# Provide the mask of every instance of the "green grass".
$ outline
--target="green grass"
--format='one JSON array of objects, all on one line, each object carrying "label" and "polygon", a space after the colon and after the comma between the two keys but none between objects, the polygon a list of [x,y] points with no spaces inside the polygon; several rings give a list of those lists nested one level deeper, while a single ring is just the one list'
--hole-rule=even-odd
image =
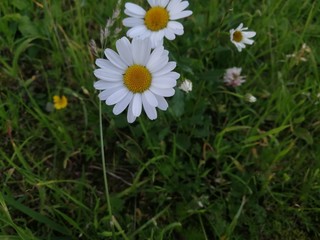
[{"label": "green grass", "polygon": [[[177,62],[177,70],[182,76],[179,82],[186,78],[193,81],[193,91],[187,94],[176,88],[176,95],[170,99],[168,112],[160,112],[157,120],[151,121],[144,115],[133,124],[128,125],[125,114],[114,116],[111,107],[102,104],[103,137],[111,206],[113,215],[110,219],[105,191],[101,158],[99,122],[99,100],[92,84],[96,80],[93,74],[95,57],[89,46],[91,38],[97,42],[99,57],[105,47],[114,48],[115,41],[127,31],[121,24],[123,13],[110,29],[113,33],[118,26],[123,30],[100,43],[100,29],[104,28],[116,5],[116,0],[94,1],[49,1],[3,0],[0,6],[0,239],[198,239],[284,239],[288,240],[320,239],[320,97],[320,27],[320,1],[307,0],[298,3],[294,0],[204,1],[190,1],[191,17],[183,20],[185,34],[172,42],[165,41],[165,46],[170,52],[170,58]],[[257,32],[254,45],[239,53],[229,39],[228,31],[242,23]],[[222,79],[225,68],[240,66],[248,81],[236,89],[224,87]],[[70,102],[65,110],[48,112],[53,95],[65,94]],[[285,56],[299,52],[304,42],[310,47],[311,53],[304,53],[307,62]],[[247,92],[257,97],[255,104],[244,100]],[[134,3],[146,4],[141,0]]]}]

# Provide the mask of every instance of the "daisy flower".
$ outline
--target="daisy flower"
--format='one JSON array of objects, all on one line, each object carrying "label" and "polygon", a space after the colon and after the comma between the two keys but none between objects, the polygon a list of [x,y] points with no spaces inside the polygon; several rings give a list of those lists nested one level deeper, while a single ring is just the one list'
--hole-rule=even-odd
[{"label": "daisy flower", "polygon": [[58,110],[62,109],[67,107],[68,102],[66,97],[65,96],[61,96],[61,97],[57,95],[55,95],[54,97],[53,95],[54,108]]},{"label": "daisy flower", "polygon": [[97,59],[96,64],[99,68],[94,71],[94,74],[99,80],[93,84],[97,90],[102,90],[99,95],[100,100],[105,102],[108,105],[114,105],[113,109],[113,113],[117,115],[124,111],[128,106],[127,115],[127,119],[129,123],[134,122],[140,115],[143,108],[149,119],[153,120],[157,118],[157,114],[156,107],[164,111],[169,107],[165,97],[173,96],[175,92],[174,88],[180,75],[172,70],[176,67],[176,63],[172,61],[169,62],[168,53],[163,46],[159,46],[152,50],[150,39],[133,39],[131,43],[125,36],[116,42],[117,53],[109,48],[105,50],[106,59]]},{"label": "daisy flower", "polygon": [[239,86],[246,81],[244,76],[241,76],[241,74],[242,68],[232,67],[234,68],[228,68],[225,73],[224,78],[224,83],[228,86],[236,87]]},{"label": "daisy flower", "polygon": [[187,17],[191,15],[192,11],[188,10],[184,10],[189,6],[189,1],[175,0],[148,0],[149,5],[151,6],[147,11],[135,4],[131,3],[125,3],[125,13],[130,17],[123,19],[123,25],[127,27],[132,27],[127,32],[127,36],[131,38],[135,38],[137,37],[143,39],[150,38],[152,45],[151,47],[153,48],[159,45],[162,45],[164,36],[165,37],[170,40],[175,39],[175,35],[182,35],[184,32],[183,25],[175,20]]},{"label": "daisy flower", "polygon": [[237,48],[239,52],[241,52],[243,48],[247,47],[244,45],[247,44],[252,45],[254,42],[254,40],[250,39],[256,35],[256,32],[252,31],[245,31],[243,30],[248,30],[247,26],[246,28],[243,27],[243,23],[242,23],[235,29],[231,29],[230,32],[230,37],[231,41]]}]

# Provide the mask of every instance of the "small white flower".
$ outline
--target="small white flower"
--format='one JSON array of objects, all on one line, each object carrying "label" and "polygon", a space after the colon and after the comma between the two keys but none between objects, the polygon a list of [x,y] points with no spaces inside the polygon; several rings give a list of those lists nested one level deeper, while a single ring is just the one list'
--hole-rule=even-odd
[{"label": "small white flower", "polygon": [[241,74],[242,68],[232,67],[234,68],[228,68],[225,73],[224,78],[224,83],[228,86],[236,87],[239,86],[246,81],[244,76],[241,76]]},{"label": "small white flower", "polygon": [[257,101],[257,98],[251,94],[249,93],[245,95],[245,100],[250,103],[253,103]]},{"label": "small white flower", "polygon": [[185,78],[185,82],[184,80],[179,87],[179,89],[180,89],[185,92],[187,93],[192,91],[192,82],[190,80],[186,79]]},{"label": "small white flower", "polygon": [[236,46],[239,52],[241,52],[243,48],[247,47],[244,45],[247,44],[252,45],[254,42],[254,40],[250,39],[256,35],[256,32],[252,31],[243,31],[249,29],[246,27],[247,28],[243,28],[243,23],[242,23],[235,29],[231,29],[230,32],[230,39],[232,43]]},{"label": "small white flower", "polygon": [[133,39],[131,43],[125,36],[116,42],[117,53],[109,48],[105,50],[106,59],[97,59],[96,64],[99,68],[94,71],[94,74],[99,80],[93,84],[97,90],[102,90],[99,95],[100,100],[105,101],[107,105],[115,105],[112,112],[117,115],[124,111],[128,106],[127,119],[129,123],[134,122],[140,115],[142,111],[142,106],[149,119],[153,120],[157,118],[157,114],[156,107],[164,111],[169,107],[165,97],[173,96],[175,92],[176,80],[181,76],[177,73],[172,71],[176,66],[176,62],[169,61],[168,52],[163,46],[159,46],[151,51],[151,44],[149,39]]},{"label": "small white flower", "polygon": [[182,35],[184,32],[183,25],[175,20],[187,17],[191,15],[192,11],[188,10],[184,10],[189,6],[189,1],[173,0],[148,0],[148,4],[152,7],[146,11],[138,5],[131,3],[125,3],[125,13],[130,17],[123,19],[123,25],[130,28],[127,33],[127,37],[135,38],[137,37],[142,39],[149,38],[151,39],[152,47],[153,48],[159,45],[162,45],[164,36],[165,37],[170,40],[175,39],[175,35]]}]

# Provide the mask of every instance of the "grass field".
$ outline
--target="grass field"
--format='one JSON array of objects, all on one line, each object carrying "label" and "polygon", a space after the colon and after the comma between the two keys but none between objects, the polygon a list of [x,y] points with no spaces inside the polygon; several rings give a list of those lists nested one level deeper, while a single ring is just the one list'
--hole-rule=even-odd
[{"label": "grass field", "polygon": [[[99,102],[98,92],[93,88],[95,59],[102,56],[106,47],[115,49],[115,41],[125,35],[128,29],[122,26],[124,0],[120,6],[121,15],[108,25],[110,34],[101,37],[101,30],[105,29],[107,19],[111,19],[117,4],[116,0],[93,1],[83,0],[2,0],[0,4],[0,229],[0,239],[60,239],[158,239],[205,240],[220,239],[299,240],[320,239],[320,2],[316,0],[251,0],[245,1],[191,0],[188,9],[193,11],[193,15],[180,21],[184,26],[184,34],[173,41],[165,40],[164,45],[170,52],[170,59],[177,62],[176,71],[181,74],[178,85],[187,78],[193,82],[193,90],[187,94],[177,87],[175,95],[168,99],[169,107],[167,111],[158,111],[158,118],[151,122],[144,113],[134,124],[127,123],[126,113],[114,116],[111,107]],[[242,23],[257,34],[252,45],[239,52],[230,40],[229,31]],[[224,86],[223,77],[226,68],[241,67],[247,81],[236,88]],[[54,95],[66,96],[68,103],[66,108],[59,110],[53,108]],[[256,97],[256,102],[248,102],[248,93]],[[147,1],[131,0],[137,4],[147,6]],[[104,179],[105,167],[108,182],[107,191]]]}]

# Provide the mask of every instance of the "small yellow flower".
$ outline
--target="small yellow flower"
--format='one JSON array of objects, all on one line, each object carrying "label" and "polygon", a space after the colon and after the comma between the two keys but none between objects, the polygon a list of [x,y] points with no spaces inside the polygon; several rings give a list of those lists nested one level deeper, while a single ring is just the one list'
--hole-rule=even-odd
[{"label": "small yellow flower", "polygon": [[56,95],[54,97],[53,95],[53,100],[55,109],[59,110],[65,108],[66,108],[66,107],[68,103],[67,98],[64,96],[61,97]]}]

